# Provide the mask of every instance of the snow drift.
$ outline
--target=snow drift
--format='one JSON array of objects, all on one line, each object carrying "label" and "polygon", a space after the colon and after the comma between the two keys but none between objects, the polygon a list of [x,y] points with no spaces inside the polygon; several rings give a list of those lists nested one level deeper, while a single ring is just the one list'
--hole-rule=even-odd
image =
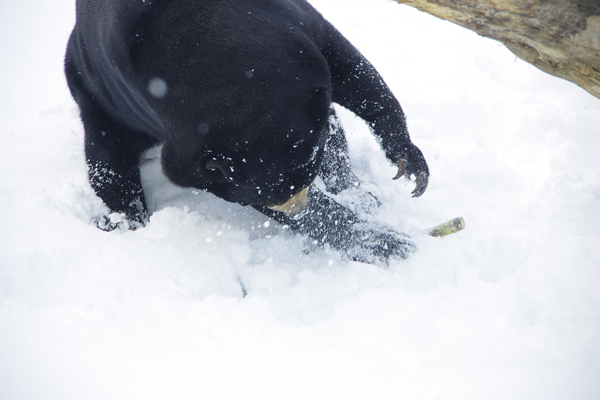
[{"label": "snow drift", "polygon": [[0,119],[4,141],[0,155],[0,399],[230,399],[236,397],[268,399],[324,398],[425,399],[598,399],[600,391],[600,101],[570,83],[549,76],[515,58],[502,45],[388,0],[313,0],[313,4],[369,58],[395,93],[406,112],[412,139],[423,150],[432,172],[429,189],[421,199],[410,198],[413,184],[391,181],[396,169],[388,163],[364,124],[346,111],[339,111],[348,132],[353,165],[366,186],[382,199],[376,217],[410,234],[462,214],[468,229],[447,238],[416,237],[419,251],[406,261],[393,261],[388,269],[343,260],[334,250],[309,248],[305,241],[249,208],[226,203],[206,193],[173,187],[162,177],[155,153],[149,153],[142,171],[153,215],[147,227],[133,232],[101,232],[90,221],[107,210],[86,182],[81,125],[62,74],[62,57],[74,18],[74,2],[30,0],[0,4],[0,88]]}]

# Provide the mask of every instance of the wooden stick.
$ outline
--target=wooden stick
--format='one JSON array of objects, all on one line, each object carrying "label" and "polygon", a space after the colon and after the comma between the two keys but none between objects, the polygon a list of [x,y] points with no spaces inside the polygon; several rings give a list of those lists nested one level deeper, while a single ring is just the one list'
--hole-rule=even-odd
[{"label": "wooden stick", "polygon": [[457,232],[465,229],[465,222],[462,217],[458,217],[429,229],[422,231],[432,237],[443,237]]}]

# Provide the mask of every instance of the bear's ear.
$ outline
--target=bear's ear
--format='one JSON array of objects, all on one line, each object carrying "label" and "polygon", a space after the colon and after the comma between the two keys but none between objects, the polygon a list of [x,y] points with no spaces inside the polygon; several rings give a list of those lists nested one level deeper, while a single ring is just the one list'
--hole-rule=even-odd
[{"label": "bear's ear", "polygon": [[310,105],[311,110],[313,110],[314,114],[314,118],[317,123],[320,124],[327,120],[329,117],[329,110],[331,103],[331,89],[324,87],[320,87],[315,90],[311,96]]}]

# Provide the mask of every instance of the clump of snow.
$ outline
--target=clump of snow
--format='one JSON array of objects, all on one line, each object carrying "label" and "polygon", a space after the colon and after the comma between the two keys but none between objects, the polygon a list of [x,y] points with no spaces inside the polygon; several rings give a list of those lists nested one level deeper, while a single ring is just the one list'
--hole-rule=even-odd
[{"label": "clump of snow", "polygon": [[397,170],[388,164],[363,122],[341,109],[340,116],[347,129],[352,161],[364,187],[383,200],[375,217],[410,234],[460,215],[466,219],[467,230],[445,238],[416,237],[419,251],[406,261],[393,261],[388,269],[345,261],[332,249],[317,249],[250,208],[226,203],[206,193],[172,187],[161,174],[156,152],[150,153],[142,168],[150,207],[154,212],[147,227],[131,232],[101,232],[90,221],[107,210],[87,184],[82,143],[82,128],[62,75],[62,55],[73,23],[74,2],[5,2],[0,13],[0,34],[13,40],[1,40],[0,113],[4,141],[0,156],[0,399],[229,399],[237,397],[272,399],[320,398],[431,399],[597,399],[600,395],[600,194],[600,101],[572,84],[547,75],[516,58],[500,44],[397,3],[381,0],[312,0],[315,4],[374,64],[399,99],[407,115],[411,136],[430,162],[431,178],[427,193],[415,200],[409,195],[415,184],[391,180]]},{"label": "clump of snow", "polygon": [[153,77],[148,81],[147,89],[151,96],[158,99],[162,99],[167,95],[168,91],[168,86],[165,80],[159,77]]}]

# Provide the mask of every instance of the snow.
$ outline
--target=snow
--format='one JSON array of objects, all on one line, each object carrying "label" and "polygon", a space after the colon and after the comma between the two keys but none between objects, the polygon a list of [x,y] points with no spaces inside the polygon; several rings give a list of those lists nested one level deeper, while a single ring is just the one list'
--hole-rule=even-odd
[{"label": "snow", "polygon": [[415,237],[420,251],[406,261],[393,261],[388,269],[343,260],[331,249],[316,249],[251,209],[227,203],[205,193],[173,187],[163,177],[154,151],[143,166],[144,182],[153,214],[147,227],[133,232],[100,232],[90,220],[106,211],[87,183],[82,148],[82,128],[61,71],[63,52],[74,21],[74,1],[25,0],[0,4],[0,118],[4,143],[0,154],[0,399],[229,399],[237,397],[264,399],[600,399],[600,134],[600,101],[573,84],[547,75],[516,58],[499,43],[388,0],[313,0],[313,4],[371,60],[404,106],[413,140],[423,150],[432,172],[429,188],[420,199],[410,198],[414,183],[391,181],[396,169],[389,165],[363,123],[344,110],[339,113],[348,131],[353,166],[367,188],[380,197],[383,204],[375,217],[407,232],[416,232],[457,216],[465,217],[467,230],[445,238]]}]

